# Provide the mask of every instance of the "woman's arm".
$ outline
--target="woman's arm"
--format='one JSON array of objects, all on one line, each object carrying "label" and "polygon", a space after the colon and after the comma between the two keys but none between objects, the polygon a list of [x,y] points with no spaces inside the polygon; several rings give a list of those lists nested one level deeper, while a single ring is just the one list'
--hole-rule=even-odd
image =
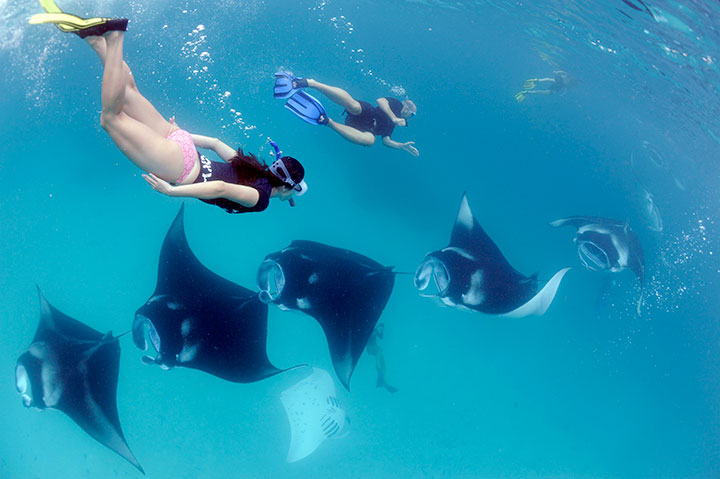
[{"label": "woman's arm", "polygon": [[376,102],[378,106],[390,119],[394,123],[399,126],[406,126],[407,124],[405,118],[398,118],[391,109],[388,100],[383,97],[377,99]]},{"label": "woman's arm", "polygon": [[224,198],[250,208],[255,206],[260,198],[258,190],[252,187],[228,183],[221,181],[211,181],[200,183],[174,186],[151,173],[141,175],[151,186],[155,190],[166,195],[176,197],[189,197],[208,200],[211,199]]},{"label": "woman's arm", "polygon": [[194,134],[190,134],[196,147],[207,149],[211,149],[217,153],[220,158],[227,162],[235,156],[237,155],[237,151],[224,143],[217,138]]},{"label": "woman's arm", "polygon": [[391,148],[404,150],[416,157],[419,156],[419,151],[413,145],[416,143],[412,141],[403,143],[394,141],[389,136],[385,136],[382,140],[384,145]]}]

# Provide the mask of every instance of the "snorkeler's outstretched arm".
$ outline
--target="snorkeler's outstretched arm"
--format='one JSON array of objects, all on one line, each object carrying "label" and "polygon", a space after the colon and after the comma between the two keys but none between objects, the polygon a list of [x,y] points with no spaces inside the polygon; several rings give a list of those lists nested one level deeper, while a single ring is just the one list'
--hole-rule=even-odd
[{"label": "snorkeler's outstretched arm", "polygon": [[153,189],[168,196],[181,197],[188,197],[207,200],[212,199],[224,198],[250,208],[256,205],[259,200],[259,192],[254,188],[247,186],[228,183],[221,181],[211,181],[200,183],[181,185],[173,185],[151,173],[142,175],[145,180],[150,184]]},{"label": "snorkeler's outstretched arm", "polygon": [[415,146],[414,147],[415,141],[404,142],[404,143],[394,141],[391,137],[385,136],[382,140],[384,145],[391,148],[403,150],[407,152],[416,157],[419,156],[419,152]]},{"label": "snorkeler's outstretched arm", "polygon": [[232,148],[217,138],[194,134],[190,134],[196,147],[206,149],[210,149],[216,152],[220,158],[227,162],[237,155],[237,151]]},{"label": "snorkeler's outstretched arm", "polygon": [[392,122],[398,126],[407,126],[406,119],[397,117],[391,109],[389,103],[387,99],[383,97],[384,98],[377,98],[376,102],[379,108],[389,117]]}]

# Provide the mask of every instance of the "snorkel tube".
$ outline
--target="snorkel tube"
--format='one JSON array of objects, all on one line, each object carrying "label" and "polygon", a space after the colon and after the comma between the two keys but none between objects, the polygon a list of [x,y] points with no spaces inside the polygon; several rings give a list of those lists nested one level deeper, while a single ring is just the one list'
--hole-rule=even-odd
[{"label": "snorkel tube", "polygon": [[274,150],[274,155],[276,160],[278,160],[282,159],[282,153],[277,143],[271,140],[269,143]]},{"label": "snorkel tube", "polygon": [[[281,161],[282,159],[282,153],[277,143],[271,140],[270,142],[269,142],[274,151],[275,161]],[[294,207],[295,206],[295,202],[293,197],[291,196],[288,200],[289,206]],[[274,171],[273,174],[275,174]]]}]

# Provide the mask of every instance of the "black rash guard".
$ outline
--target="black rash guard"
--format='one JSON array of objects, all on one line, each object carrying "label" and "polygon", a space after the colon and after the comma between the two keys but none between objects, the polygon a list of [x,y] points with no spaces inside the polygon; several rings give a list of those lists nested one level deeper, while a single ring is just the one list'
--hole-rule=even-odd
[{"label": "black rash guard", "polygon": [[[224,209],[228,213],[234,214],[264,211],[268,206],[270,197],[272,190],[272,186],[267,178],[259,178],[252,184],[246,184],[259,192],[259,199],[255,206],[251,207],[247,207],[240,204],[224,198],[208,199],[201,199],[201,201],[212,204]],[[194,182],[199,183],[211,181],[223,181],[227,183],[243,185],[237,173],[231,164],[223,162],[214,162],[202,155],[200,155],[201,170]]]},{"label": "black rash guard", "polygon": [[[395,127],[395,123],[390,118],[381,108],[372,106],[371,104],[363,101],[359,101],[362,108],[361,113],[357,115],[353,115],[346,112],[345,125],[349,126],[363,132],[370,132],[377,136],[386,137],[390,137]],[[390,109],[394,113],[396,117],[399,117],[403,106],[402,102],[392,97],[385,97],[389,104]]]}]

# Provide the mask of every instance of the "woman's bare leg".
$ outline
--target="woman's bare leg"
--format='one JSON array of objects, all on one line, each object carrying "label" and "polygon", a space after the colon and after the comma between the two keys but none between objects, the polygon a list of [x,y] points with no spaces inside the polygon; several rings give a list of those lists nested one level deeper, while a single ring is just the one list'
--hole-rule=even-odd
[{"label": "woman's bare leg", "polygon": [[[312,79],[307,79],[308,87],[318,90],[335,103],[341,106],[347,111],[349,115],[358,115],[362,113],[362,105],[356,100],[346,91],[338,87],[327,85],[316,81]],[[375,136],[370,132],[364,132],[352,127],[328,119],[328,126],[347,140],[353,143],[365,146],[372,146],[375,141]]]},{"label": "woman's bare leg", "polygon": [[375,141],[375,136],[370,132],[364,132],[343,124],[336,122],[332,119],[328,119],[328,126],[339,134],[348,141],[364,146],[372,146]]},{"label": "woman's bare leg", "polygon": [[550,95],[554,92],[551,90],[547,89],[545,90],[533,90],[527,91],[524,93],[530,94],[549,95]]},{"label": "woman's bare leg", "polygon": [[107,44],[104,73],[102,83],[102,105],[101,124],[119,149],[142,170],[153,173],[167,181],[174,181],[183,174],[184,166],[183,152],[180,145],[168,139],[162,134],[130,116],[125,110],[126,93],[128,89],[127,76],[123,59],[123,46],[124,32],[112,31],[104,35]]},{"label": "woman's bare leg", "polygon": [[[148,126],[154,131],[166,137],[175,127],[166,120],[163,117],[154,107],[138,90],[131,71],[127,63],[123,61],[125,76],[126,87],[123,107],[123,111],[133,118]],[[107,52],[107,43],[104,36],[88,36],[85,39],[98,56],[104,66],[106,62]]]},{"label": "woman's bare leg", "polygon": [[340,88],[324,84],[311,79],[307,79],[308,87],[318,90],[335,103],[343,107],[350,115],[359,115],[362,111],[362,105],[356,100],[346,91]]}]

